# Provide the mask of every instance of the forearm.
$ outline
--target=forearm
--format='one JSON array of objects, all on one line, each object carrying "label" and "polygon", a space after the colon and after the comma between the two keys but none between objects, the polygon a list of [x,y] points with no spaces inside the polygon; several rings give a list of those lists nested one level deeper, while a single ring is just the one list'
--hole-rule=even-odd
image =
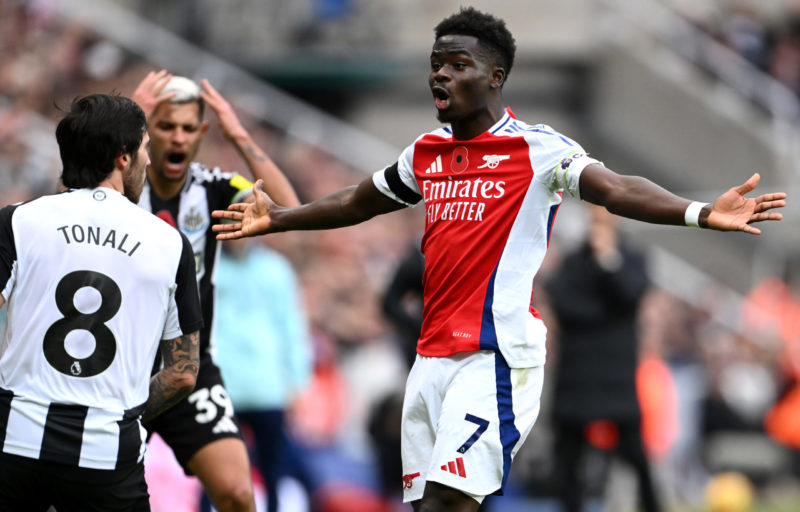
[{"label": "forearm", "polygon": [[192,377],[184,373],[178,372],[170,368],[164,368],[150,378],[150,393],[143,413],[142,420],[145,424],[153,419],[176,404],[191,393],[195,385],[196,375]]},{"label": "forearm", "polygon": [[162,340],[161,351],[164,362],[163,369],[151,377],[149,395],[142,418],[143,422],[148,422],[174,405],[189,394],[194,388],[199,368],[199,335],[197,331],[171,340]]},{"label": "forearm", "polygon": [[255,179],[262,179],[264,190],[277,205],[284,206],[295,206],[301,204],[293,188],[284,174],[271,159],[252,139],[248,133],[244,132],[231,137],[231,140],[251,171]]},{"label": "forearm", "polygon": [[272,231],[313,230],[332,229],[354,225],[365,221],[379,214],[386,213],[403,208],[402,204],[396,202],[377,191],[370,180],[366,180],[359,185],[347,187],[306,205],[292,208],[276,208],[270,211]]},{"label": "forearm", "polygon": [[685,225],[685,211],[691,201],[676,195],[647,179],[636,176],[617,176],[613,182],[601,188],[581,187],[581,199],[606,207],[609,212],[617,215],[637,220],[651,223],[673,225]]}]

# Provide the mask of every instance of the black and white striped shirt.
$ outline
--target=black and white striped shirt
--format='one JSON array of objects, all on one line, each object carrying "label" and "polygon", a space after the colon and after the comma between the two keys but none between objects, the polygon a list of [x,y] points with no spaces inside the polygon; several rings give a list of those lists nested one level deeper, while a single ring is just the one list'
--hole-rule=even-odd
[{"label": "black and white striped shirt", "polygon": [[167,200],[159,199],[147,181],[138,204],[181,231],[189,240],[193,248],[196,266],[198,284],[205,323],[200,335],[200,347],[201,359],[213,350],[213,323],[216,274],[215,266],[221,246],[216,239],[216,233],[211,230],[212,223],[217,221],[211,217],[212,210],[224,210],[242,194],[248,192],[253,184],[239,174],[222,171],[219,167],[210,168],[198,162],[191,162],[189,168],[186,182],[178,195]]},{"label": "black and white striped shirt", "polygon": [[75,190],[0,209],[0,291],[8,305],[6,330],[0,344],[0,444],[4,453],[93,469],[111,469],[143,459],[145,432],[140,423],[141,410],[148,397],[152,363],[161,341],[199,330],[202,324],[191,245],[182,235],[110,188]]}]

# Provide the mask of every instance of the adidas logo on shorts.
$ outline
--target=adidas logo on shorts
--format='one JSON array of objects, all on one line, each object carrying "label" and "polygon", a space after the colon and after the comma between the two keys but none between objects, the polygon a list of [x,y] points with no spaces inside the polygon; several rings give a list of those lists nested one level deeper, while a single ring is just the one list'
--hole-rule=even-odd
[{"label": "adidas logo on shorts", "polygon": [[445,464],[441,466],[441,470],[448,471],[453,474],[456,474],[461,477],[466,478],[466,474],[465,469],[464,462],[462,457],[458,457],[458,458]]}]

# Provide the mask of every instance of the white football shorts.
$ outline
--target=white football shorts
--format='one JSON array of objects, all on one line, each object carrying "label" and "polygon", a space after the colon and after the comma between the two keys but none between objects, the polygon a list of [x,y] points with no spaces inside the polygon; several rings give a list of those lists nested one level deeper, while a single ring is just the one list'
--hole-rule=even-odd
[{"label": "white football shorts", "polygon": [[403,468],[404,503],[421,499],[427,481],[434,481],[465,493],[480,503],[485,496],[502,490],[509,473],[511,461],[531,430],[539,413],[544,374],[544,366],[516,369],[509,368],[501,354],[493,351],[478,351],[443,357],[427,357],[418,355],[408,377],[403,407],[401,448]]}]

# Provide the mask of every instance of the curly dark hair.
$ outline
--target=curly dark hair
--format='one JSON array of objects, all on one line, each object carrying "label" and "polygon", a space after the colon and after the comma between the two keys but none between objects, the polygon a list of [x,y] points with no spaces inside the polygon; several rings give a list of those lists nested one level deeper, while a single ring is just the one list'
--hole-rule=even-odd
[{"label": "curly dark hair", "polygon": [[516,49],[515,41],[504,21],[492,15],[477,10],[472,7],[462,7],[458,12],[442,20],[434,29],[436,39],[445,35],[466,35],[476,37],[481,45],[498,65],[504,69],[507,78],[513,65]]},{"label": "curly dark hair", "polygon": [[146,130],[146,122],[145,115],[139,106],[129,98],[118,95],[94,94],[73,100],[70,109],[57,125],[56,132],[63,168],[61,178],[64,185],[70,188],[94,188],[113,171],[115,158],[123,154],[130,154],[135,159]]}]

